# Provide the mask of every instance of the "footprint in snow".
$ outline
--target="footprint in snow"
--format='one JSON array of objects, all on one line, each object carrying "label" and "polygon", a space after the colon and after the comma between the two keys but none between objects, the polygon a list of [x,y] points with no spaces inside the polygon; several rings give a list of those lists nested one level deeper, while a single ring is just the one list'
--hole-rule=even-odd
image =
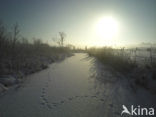
[{"label": "footprint in snow", "polygon": [[45,105],[45,103],[43,102],[41,102],[41,105]]},{"label": "footprint in snow", "polygon": [[68,98],[68,100],[72,100],[74,98]]},{"label": "footprint in snow", "polygon": [[41,97],[42,98],[46,95],[42,94]]},{"label": "footprint in snow", "polygon": [[113,104],[109,104],[110,107],[113,107]]},{"label": "footprint in snow", "polygon": [[100,101],[104,101],[104,99],[100,99]]},{"label": "footprint in snow", "polygon": [[64,101],[59,102],[62,103],[64,103]]},{"label": "footprint in snow", "polygon": [[54,104],[52,105],[55,107],[58,105]]},{"label": "footprint in snow", "polygon": [[47,104],[47,107],[50,109],[52,109],[52,106],[49,104]]},{"label": "footprint in snow", "polygon": [[97,96],[93,95],[94,96],[90,96],[93,98],[97,98]]},{"label": "footprint in snow", "polygon": [[44,96],[43,99],[47,104],[48,102],[48,101]]}]

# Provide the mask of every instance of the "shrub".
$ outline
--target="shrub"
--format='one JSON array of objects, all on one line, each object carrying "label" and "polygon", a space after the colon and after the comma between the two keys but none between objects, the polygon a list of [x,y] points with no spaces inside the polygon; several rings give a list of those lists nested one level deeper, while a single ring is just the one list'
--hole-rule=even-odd
[{"label": "shrub", "polygon": [[129,55],[124,52],[124,49],[118,50],[120,49],[114,49],[109,47],[105,47],[103,48],[92,48],[88,50],[88,54],[91,56],[93,56],[100,60],[103,63],[107,65],[109,65],[116,70],[123,73],[131,72],[133,69],[137,67],[137,64],[133,61],[131,60]]}]

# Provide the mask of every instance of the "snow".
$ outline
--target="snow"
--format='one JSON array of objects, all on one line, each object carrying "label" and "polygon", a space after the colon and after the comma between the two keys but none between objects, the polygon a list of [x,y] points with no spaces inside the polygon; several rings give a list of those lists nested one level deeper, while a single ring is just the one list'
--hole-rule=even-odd
[{"label": "snow", "polygon": [[0,83],[5,84],[3,85],[8,86],[16,84],[17,82],[16,78],[13,77],[8,75],[1,75],[0,78]]},{"label": "snow", "polygon": [[113,73],[109,68],[100,64],[93,58],[88,57],[87,54],[82,53],[78,53],[73,56],[66,59],[62,61],[51,64],[48,69],[46,69],[28,76],[26,81],[22,84],[20,88],[16,89],[12,89],[8,91],[5,95],[0,97],[0,117],[114,117],[120,117],[121,112],[123,104],[129,106],[132,104],[135,105],[139,104],[144,105],[155,106],[155,97],[146,90],[140,88],[135,93],[131,88],[128,81],[124,77],[117,73]]}]

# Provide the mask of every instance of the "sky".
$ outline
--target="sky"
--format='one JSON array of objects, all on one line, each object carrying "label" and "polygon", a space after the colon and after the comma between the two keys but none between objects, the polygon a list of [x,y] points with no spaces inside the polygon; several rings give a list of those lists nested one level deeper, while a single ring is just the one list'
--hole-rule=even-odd
[{"label": "sky", "polygon": [[[53,43],[52,38],[58,36],[58,32],[65,32],[66,36],[65,43],[68,44],[73,44],[77,46],[105,46],[110,45],[115,46],[122,45],[120,46],[142,43],[142,42],[149,43],[156,43],[156,0],[0,0],[0,19],[5,25],[11,29],[16,22],[20,25],[21,35],[30,39],[35,38],[41,38],[44,42]],[[96,24],[97,24],[99,19],[106,16],[110,16],[118,22],[118,33],[111,39],[105,39],[97,34]]]}]

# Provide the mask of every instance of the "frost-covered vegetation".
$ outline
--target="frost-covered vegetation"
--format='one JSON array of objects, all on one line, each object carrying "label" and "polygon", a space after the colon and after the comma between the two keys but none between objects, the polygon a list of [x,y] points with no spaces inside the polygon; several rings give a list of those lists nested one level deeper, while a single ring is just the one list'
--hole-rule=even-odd
[{"label": "frost-covered vegetation", "polygon": [[26,75],[29,74],[33,73],[40,70],[47,68],[49,64],[57,60],[63,59],[66,56],[70,55],[70,49],[66,47],[60,46],[56,47],[48,45],[47,43],[43,43],[40,39],[34,39],[33,42],[30,43],[27,38],[23,38],[20,34],[20,31],[18,25],[14,25],[13,31],[10,33],[3,24],[0,24],[0,78],[3,79],[1,78],[7,77],[7,75],[12,76],[16,78],[21,78]]},{"label": "frost-covered vegetation", "polygon": [[[114,49],[110,47],[105,47],[101,48],[91,48],[88,50],[88,54],[91,56],[93,56],[100,60],[103,64],[110,66],[116,71],[128,78],[132,84],[131,85],[133,88],[139,85],[155,93],[156,93],[156,61],[155,54],[156,52],[154,48],[149,48],[141,50],[141,49],[139,50],[138,48],[132,49],[127,49],[123,48],[119,49]],[[143,54],[138,54],[141,53]]]},{"label": "frost-covered vegetation", "polygon": [[123,50],[119,51],[111,48],[109,47],[106,47],[102,48],[98,48],[100,49],[92,48],[88,50],[89,55],[97,57],[102,63],[112,66],[115,70],[125,73],[129,72],[137,66],[135,62],[131,60],[129,56],[125,53],[124,54]]}]

